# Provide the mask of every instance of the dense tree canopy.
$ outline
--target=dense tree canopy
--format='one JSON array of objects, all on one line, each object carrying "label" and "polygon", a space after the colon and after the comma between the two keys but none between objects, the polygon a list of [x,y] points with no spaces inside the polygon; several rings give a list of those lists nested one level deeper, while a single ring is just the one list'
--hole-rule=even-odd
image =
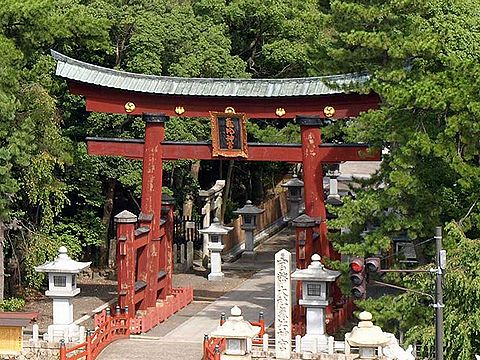
[{"label": "dense tree canopy", "polygon": [[[476,337],[478,315],[460,303],[474,301],[478,288],[475,274],[468,270],[468,266],[477,266],[473,255],[463,253],[465,248],[474,247],[476,242],[466,237],[478,238],[480,214],[478,206],[480,183],[480,122],[478,108],[480,51],[476,47],[480,17],[478,1],[439,1],[426,2],[410,1],[332,1],[327,22],[331,32],[331,37],[319,39],[316,45],[316,68],[320,71],[367,72],[370,79],[359,89],[365,91],[374,90],[381,98],[381,108],[361,115],[345,129],[347,138],[354,141],[366,141],[383,149],[384,155],[380,171],[369,181],[365,182],[363,191],[358,191],[355,199],[345,199],[345,204],[338,212],[340,217],[332,223],[351,230],[336,239],[336,246],[343,254],[362,255],[374,255],[390,249],[392,237],[404,236],[419,244],[432,237],[434,226],[449,224],[448,230],[450,265],[446,283],[446,353],[449,358],[469,359],[479,350],[477,342],[471,340]],[[433,314],[417,296],[408,295],[366,303],[367,307],[380,306],[384,311],[378,315],[386,325],[398,324],[398,329],[405,331],[409,340],[417,340],[431,351],[433,343]],[[416,275],[402,280],[409,286],[432,293],[432,280]],[[417,257],[421,265],[433,261],[432,242],[416,247]],[[391,280],[401,282],[401,278]]]}]

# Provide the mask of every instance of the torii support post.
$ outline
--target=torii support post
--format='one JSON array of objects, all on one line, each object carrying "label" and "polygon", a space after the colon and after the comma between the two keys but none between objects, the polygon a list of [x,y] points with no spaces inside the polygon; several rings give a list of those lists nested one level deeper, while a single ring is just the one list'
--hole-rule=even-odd
[{"label": "torii support post", "polygon": [[166,252],[166,240],[162,241],[160,231],[161,219],[162,197],[163,153],[162,144],[165,134],[165,123],[169,118],[163,114],[143,114],[143,118],[146,124],[145,129],[145,140],[143,150],[142,193],[141,200],[141,207],[142,215],[151,219],[149,238],[147,243],[145,256],[139,256],[138,270],[142,269],[147,274],[138,274],[138,278],[144,278],[148,284],[145,290],[145,301],[140,305],[142,310],[156,305],[158,286],[158,276],[161,262],[159,259],[160,254],[163,256]]},{"label": "torii support post", "polygon": [[137,220],[137,216],[128,211],[124,210],[113,218],[117,226],[117,283],[118,303],[121,308],[129,307],[127,308],[132,309],[133,314],[135,311],[135,303],[134,299],[135,293],[135,263],[136,250],[134,247],[133,243],[135,239],[135,231]]},{"label": "torii support post", "polygon": [[309,264],[311,257],[314,253],[318,253],[323,257],[325,256],[330,258],[332,254],[327,236],[328,231],[326,224],[326,212],[324,200],[322,159],[319,149],[322,142],[321,137],[321,130],[324,120],[317,116],[311,116],[299,115],[296,119],[301,129],[302,152],[305,207],[305,213],[312,218],[318,218],[322,220],[318,226],[319,239],[310,246],[305,246],[305,257],[306,261],[305,266]]}]

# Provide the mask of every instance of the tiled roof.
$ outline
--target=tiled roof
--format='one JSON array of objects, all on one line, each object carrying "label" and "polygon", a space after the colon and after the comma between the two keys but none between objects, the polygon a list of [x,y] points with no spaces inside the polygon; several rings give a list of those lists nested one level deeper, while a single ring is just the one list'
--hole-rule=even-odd
[{"label": "tiled roof", "polygon": [[233,79],[211,78],[189,78],[147,75],[115,70],[79,61],[52,50],[51,53],[57,62],[56,75],[66,79],[105,87],[138,92],[167,95],[202,96],[233,97],[275,97],[314,96],[346,93],[340,86],[350,84],[354,82],[365,82],[366,76],[362,75],[339,75],[320,77],[277,79]]}]

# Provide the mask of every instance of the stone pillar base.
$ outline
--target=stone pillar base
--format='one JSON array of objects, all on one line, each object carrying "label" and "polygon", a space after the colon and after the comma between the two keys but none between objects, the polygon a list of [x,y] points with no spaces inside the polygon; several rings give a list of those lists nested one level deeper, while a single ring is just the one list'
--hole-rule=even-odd
[{"label": "stone pillar base", "polygon": [[222,272],[218,273],[210,273],[208,276],[208,280],[211,281],[222,281],[224,278],[224,273]]},{"label": "stone pillar base", "polygon": [[84,337],[81,333],[82,329],[84,332],[84,328],[79,326],[75,324],[65,325],[55,325],[48,325],[48,332],[43,335],[44,341],[55,342],[59,342],[62,338],[66,342],[77,342]]},{"label": "stone pillar base", "polygon": [[220,357],[221,360],[251,360],[252,358],[251,354],[239,355],[230,355],[222,354]]},{"label": "stone pillar base", "polygon": [[308,334],[301,338],[301,352],[309,352],[314,353],[327,352],[328,350],[328,337],[325,335],[308,335]]}]

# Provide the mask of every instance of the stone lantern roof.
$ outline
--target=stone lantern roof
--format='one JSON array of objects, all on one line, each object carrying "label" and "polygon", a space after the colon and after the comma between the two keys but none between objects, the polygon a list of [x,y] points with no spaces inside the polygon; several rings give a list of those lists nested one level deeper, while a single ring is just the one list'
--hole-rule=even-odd
[{"label": "stone lantern roof", "polygon": [[296,174],[294,174],[290,180],[280,186],[285,187],[302,187],[304,186],[304,182],[298,178]]},{"label": "stone lantern roof", "polygon": [[313,218],[306,214],[302,214],[296,218],[292,221],[295,227],[313,227],[319,224],[320,224],[321,220],[319,219]]},{"label": "stone lantern roof", "polygon": [[162,192],[162,199],[161,197],[162,204],[166,204],[167,205],[172,204],[176,201],[175,200],[173,197],[166,193]]},{"label": "stone lantern roof", "polygon": [[386,345],[389,341],[389,339],[381,329],[379,326],[373,325],[372,318],[372,314],[368,312],[364,311],[358,315],[359,321],[358,326],[355,326],[351,332],[346,335],[346,339],[351,346],[364,347],[373,347],[382,346]]},{"label": "stone lantern roof", "polygon": [[263,213],[265,210],[266,209],[261,209],[253,205],[251,201],[249,200],[247,200],[246,205],[232,212],[236,215],[255,215]]},{"label": "stone lantern roof", "polygon": [[67,248],[62,245],[59,249],[57,258],[50,262],[46,262],[45,264],[35,267],[36,272],[55,273],[67,273],[76,274],[90,266],[91,262],[78,262],[70,258],[67,254]]},{"label": "stone lantern roof", "polygon": [[211,337],[222,338],[231,338],[241,339],[252,338],[256,336],[260,333],[261,328],[257,326],[252,326],[248,321],[244,320],[241,310],[238,306],[234,306],[231,310],[231,316],[225,321],[223,325],[218,326],[216,330],[211,333]]},{"label": "stone lantern roof", "polygon": [[321,258],[318,254],[314,254],[311,258],[312,262],[306,269],[297,269],[291,276],[292,280],[313,281],[334,282],[336,278],[340,276],[341,272],[328,269],[327,270],[321,262],[320,263]]},{"label": "stone lantern roof", "polygon": [[211,223],[209,227],[202,229],[198,230],[200,233],[210,235],[225,235],[229,233],[233,228],[234,227],[229,227],[225,226],[219,222],[218,218],[214,218],[213,222]]}]

